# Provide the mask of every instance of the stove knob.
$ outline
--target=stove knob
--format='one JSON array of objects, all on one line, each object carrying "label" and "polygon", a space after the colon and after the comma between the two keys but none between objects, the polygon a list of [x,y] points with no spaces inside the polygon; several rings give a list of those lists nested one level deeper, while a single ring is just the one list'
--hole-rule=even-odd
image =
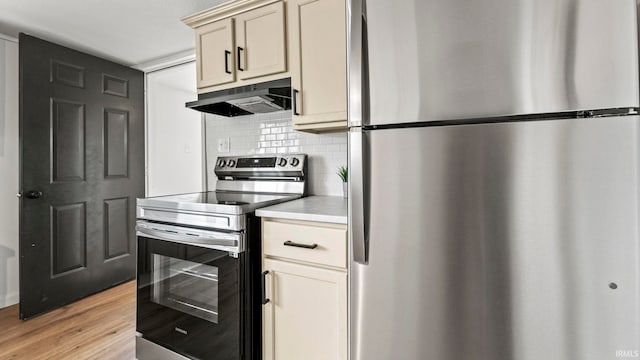
[{"label": "stove knob", "polygon": [[217,166],[218,167],[220,167],[221,168],[225,166],[226,164],[225,160],[222,160],[222,159],[218,161]]},{"label": "stove knob", "polygon": [[234,160],[229,160],[227,166],[230,167],[235,167],[236,163],[236,161]]},{"label": "stove knob", "polygon": [[297,167],[300,162],[300,160],[299,159],[294,157],[294,158],[291,159],[291,165],[295,167],[296,165]]},{"label": "stove knob", "polygon": [[278,165],[282,167],[286,166],[287,162],[288,161],[284,158],[280,158],[279,163],[278,161]]}]

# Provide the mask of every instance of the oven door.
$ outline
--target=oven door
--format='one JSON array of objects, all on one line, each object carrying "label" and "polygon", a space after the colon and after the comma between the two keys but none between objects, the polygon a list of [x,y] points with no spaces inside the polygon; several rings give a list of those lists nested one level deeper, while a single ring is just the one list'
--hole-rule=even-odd
[{"label": "oven door", "polygon": [[241,301],[244,291],[242,276],[245,253],[231,254],[225,251],[152,237],[149,233],[143,234],[138,232],[138,243],[137,330],[143,338],[193,359],[241,359],[243,346],[242,326],[241,326],[243,310]]}]

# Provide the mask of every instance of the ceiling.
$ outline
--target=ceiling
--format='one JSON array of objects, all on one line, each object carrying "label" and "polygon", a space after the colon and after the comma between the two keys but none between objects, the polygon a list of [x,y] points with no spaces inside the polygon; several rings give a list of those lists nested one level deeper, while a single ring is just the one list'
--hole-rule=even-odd
[{"label": "ceiling", "polygon": [[22,32],[129,66],[139,65],[194,51],[194,38],[192,30],[181,22],[180,18],[224,2],[224,0],[0,0],[0,34],[16,37]]}]

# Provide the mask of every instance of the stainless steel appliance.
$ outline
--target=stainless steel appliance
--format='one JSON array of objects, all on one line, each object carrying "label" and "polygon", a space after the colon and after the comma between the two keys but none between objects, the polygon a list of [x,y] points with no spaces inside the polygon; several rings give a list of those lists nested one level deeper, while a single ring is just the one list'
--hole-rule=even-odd
[{"label": "stainless steel appliance", "polygon": [[638,15],[636,0],[500,0],[478,1],[442,0],[349,0],[350,231],[352,260],[350,266],[350,354],[352,360],[421,359],[528,360],[551,359],[603,360],[637,356],[640,346],[639,137]]},{"label": "stainless steel appliance", "polygon": [[215,192],[210,192],[154,197],[137,200],[138,270],[136,355],[139,360],[176,359],[261,359],[260,223],[253,213],[255,209],[305,196],[307,169],[305,154],[289,154],[278,156],[218,157],[214,173],[218,178]]}]

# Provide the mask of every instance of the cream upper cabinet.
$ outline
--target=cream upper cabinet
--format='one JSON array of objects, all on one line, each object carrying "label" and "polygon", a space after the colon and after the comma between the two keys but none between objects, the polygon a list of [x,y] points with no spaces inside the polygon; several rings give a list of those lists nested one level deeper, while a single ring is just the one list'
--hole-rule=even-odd
[{"label": "cream upper cabinet", "polygon": [[235,18],[237,63],[238,77],[243,80],[282,72],[286,71],[285,21],[284,12],[284,5],[281,1],[239,15]]},{"label": "cream upper cabinet", "polygon": [[234,34],[233,19],[227,18],[196,28],[195,32],[196,36],[196,48],[197,84],[198,88],[213,86],[228,83],[235,81],[235,74],[234,69],[235,65],[234,56]]},{"label": "cream upper cabinet", "polygon": [[263,308],[263,360],[269,360],[346,360],[348,356],[347,309],[347,230],[345,225],[274,219],[263,219],[262,237],[263,245],[263,263],[264,295],[268,300]]},{"label": "cream upper cabinet", "polygon": [[288,70],[287,47],[287,20],[285,14],[285,2],[281,0],[237,0],[223,3],[213,8],[205,10],[182,19],[183,22],[194,29],[196,37],[197,89],[199,94],[290,77]]},{"label": "cream upper cabinet", "polygon": [[291,76],[294,99],[293,120],[294,129],[316,131],[347,128],[347,121],[346,27],[345,4],[344,0],[288,0],[289,36],[289,46],[291,61]]},{"label": "cream upper cabinet", "polygon": [[266,259],[263,268],[268,271],[266,293],[270,301],[264,306],[263,360],[269,360],[347,360],[347,273],[276,260]]},{"label": "cream upper cabinet", "polygon": [[292,90],[292,122],[294,129],[309,132],[347,130],[347,76],[346,53],[346,19],[345,0],[237,0],[223,3],[215,7],[184,18],[183,22],[195,29],[198,71],[198,94],[248,85],[290,77]]}]

